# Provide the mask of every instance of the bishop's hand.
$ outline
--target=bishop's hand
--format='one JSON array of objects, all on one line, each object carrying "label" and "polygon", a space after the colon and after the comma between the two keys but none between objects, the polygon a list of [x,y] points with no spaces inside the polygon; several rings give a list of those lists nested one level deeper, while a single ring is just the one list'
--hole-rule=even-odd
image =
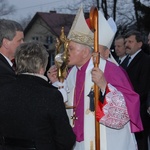
[{"label": "bishop's hand", "polygon": [[51,82],[52,83],[56,82],[57,80],[58,82],[57,72],[57,68],[54,64],[53,66],[51,66],[47,72],[47,76]]},{"label": "bishop's hand", "polygon": [[106,78],[105,80],[104,74],[99,68],[95,67],[94,67],[91,72],[92,76],[92,81],[102,90],[100,91],[105,91],[105,90],[107,83]]}]

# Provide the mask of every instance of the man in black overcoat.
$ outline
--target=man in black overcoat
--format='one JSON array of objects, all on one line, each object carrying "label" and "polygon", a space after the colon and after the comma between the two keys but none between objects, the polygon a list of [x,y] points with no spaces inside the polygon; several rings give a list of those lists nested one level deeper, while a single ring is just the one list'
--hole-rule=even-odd
[{"label": "man in black overcoat", "polygon": [[12,20],[0,19],[0,86],[2,86],[4,84],[12,81],[15,80],[15,72],[13,68],[13,65],[12,60],[14,60],[14,54],[16,49],[23,41],[24,36],[23,31],[23,29],[21,25],[17,22]]},{"label": "man in black overcoat", "polygon": [[130,31],[126,33],[125,38],[125,43],[126,53],[129,54],[130,58],[129,62],[127,65],[127,66],[126,70],[132,83],[134,89],[140,96],[140,104],[141,104],[140,108],[140,112],[142,120],[143,125],[144,127],[144,131],[135,134],[136,136],[138,146],[138,150],[148,150],[148,133],[150,129],[150,118],[147,112],[147,101],[148,93],[150,85],[150,56],[145,53],[144,52],[141,48],[143,43],[142,40],[142,38],[140,32],[136,31]]},{"label": "man in black overcoat", "polygon": [[16,72],[17,76],[15,80],[0,87],[0,96],[1,94],[0,103],[0,150],[63,150],[72,150],[73,146],[75,142],[75,135],[70,125],[63,100],[62,94],[48,82],[48,79],[44,75],[46,68],[48,60],[48,54],[45,48],[42,44],[38,43],[30,42],[32,43],[24,43],[20,45],[17,49],[15,54],[16,68]]}]

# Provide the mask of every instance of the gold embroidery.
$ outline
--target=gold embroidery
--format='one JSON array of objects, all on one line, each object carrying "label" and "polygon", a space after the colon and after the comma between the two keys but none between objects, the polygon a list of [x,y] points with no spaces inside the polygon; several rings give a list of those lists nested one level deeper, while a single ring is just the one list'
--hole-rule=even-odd
[{"label": "gold embroidery", "polygon": [[79,43],[85,43],[83,44],[87,43],[87,45],[91,45],[89,46],[93,45],[93,36],[91,36],[91,37],[86,35],[82,33],[77,32],[79,33],[72,32],[70,36],[71,36],[71,40],[73,40]]}]

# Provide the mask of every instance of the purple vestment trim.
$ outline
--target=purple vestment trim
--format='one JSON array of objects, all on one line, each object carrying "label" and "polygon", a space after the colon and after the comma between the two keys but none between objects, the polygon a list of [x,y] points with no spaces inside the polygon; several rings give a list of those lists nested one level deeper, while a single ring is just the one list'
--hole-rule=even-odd
[{"label": "purple vestment trim", "polygon": [[75,107],[77,103],[77,106],[74,111],[75,111],[75,113],[78,118],[79,119],[75,120],[75,126],[73,128],[74,133],[76,134],[76,141],[80,142],[83,141],[84,141],[84,91],[85,75],[86,69],[88,65],[89,61],[87,63],[83,65],[79,70],[78,68],[76,79],[75,93],[74,96],[74,105]]}]

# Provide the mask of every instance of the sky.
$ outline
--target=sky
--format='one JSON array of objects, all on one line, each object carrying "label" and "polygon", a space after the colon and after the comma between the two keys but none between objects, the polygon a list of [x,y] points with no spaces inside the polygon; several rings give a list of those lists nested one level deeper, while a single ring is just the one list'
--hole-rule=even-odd
[{"label": "sky", "polygon": [[[79,1],[81,2],[82,0],[7,0],[8,4],[10,5],[14,5],[16,9],[16,12],[14,14],[5,16],[6,19],[12,19],[17,21],[20,22],[20,20],[21,20],[28,17],[29,16],[31,16],[31,19],[36,13],[37,12],[49,12],[51,10],[57,10],[58,13],[71,13],[66,11],[68,10],[64,9],[60,12],[58,11],[61,10],[57,8],[65,8],[69,5],[76,6],[76,5]],[[125,1],[129,3],[129,1],[132,2],[130,1],[132,0],[127,0]],[[92,0],[86,0],[87,3]],[[147,1],[149,0],[146,0],[147,2],[149,6],[150,3]],[[140,1],[146,1],[144,0],[143,0]],[[100,1],[102,0],[98,0]],[[76,13],[75,11],[74,13]]]},{"label": "sky", "polygon": [[[74,0],[11,0],[7,0],[9,5],[14,5],[16,9],[16,12],[14,14],[5,16],[7,19],[13,19],[17,21],[23,19],[21,18],[25,18],[30,15],[33,16],[37,11],[40,12],[50,12],[48,11],[53,10],[59,8],[64,7],[71,3],[73,3]],[[75,0],[76,1],[78,0]]]}]

